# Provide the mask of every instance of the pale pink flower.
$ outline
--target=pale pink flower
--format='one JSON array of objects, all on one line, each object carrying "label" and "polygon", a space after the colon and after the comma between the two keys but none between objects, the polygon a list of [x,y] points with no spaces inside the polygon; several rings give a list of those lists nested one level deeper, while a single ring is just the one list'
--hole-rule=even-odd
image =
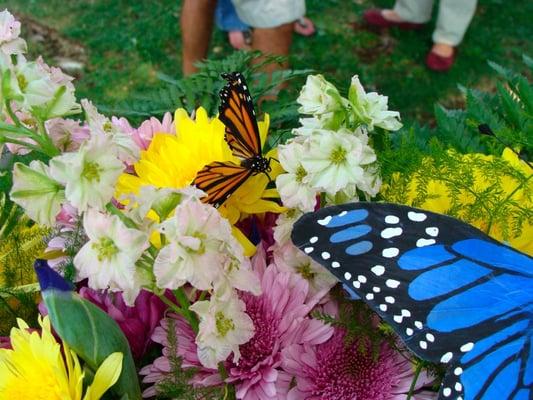
[{"label": "pale pink flower", "polygon": [[21,38],[19,38],[20,33],[21,23],[15,19],[13,15],[6,9],[0,13],[0,52],[8,55],[24,53],[26,50],[26,42]]},{"label": "pale pink flower", "polygon": [[62,152],[69,152],[78,150],[82,142],[90,138],[90,131],[87,126],[82,126],[79,121],[75,120],[59,118],[54,118],[45,122],[45,127],[55,146]]},{"label": "pale pink flower", "polygon": [[[414,377],[414,368],[410,361],[387,343],[381,344],[378,356],[375,360],[371,347],[357,340],[348,346],[345,340],[345,331],[336,327],[333,337],[325,343],[315,346],[307,344],[296,344],[285,348],[282,353],[282,367],[288,373],[296,377],[296,386],[289,391],[287,400],[404,400]],[[428,391],[416,391],[413,400],[431,400],[437,398],[437,393]],[[416,386],[417,390],[433,381],[424,371],[418,378]]]},{"label": "pale pink flower", "polygon": [[120,128],[125,132],[130,134],[135,142],[141,150],[146,150],[151,142],[154,134],[159,133],[175,134],[175,128],[171,113],[168,112],[164,114],[162,121],[160,121],[154,117],[144,121],[141,124],[138,128],[133,128],[127,120],[128,119],[122,118],[112,117],[112,123]]},{"label": "pale pink flower", "polygon": [[[144,375],[143,382],[155,384],[144,391],[143,397],[154,397],[157,393],[157,384],[161,382],[170,375],[172,371],[170,357],[181,357],[181,368],[196,368],[196,373],[190,383],[194,386],[199,386],[203,387],[221,385],[222,381],[217,369],[212,369],[203,367],[198,359],[197,348],[195,341],[195,335],[189,324],[181,317],[174,314],[169,314],[165,319],[161,320],[160,325],[154,331],[152,338],[153,341],[163,345],[162,356],[156,359],[153,363],[148,365],[141,369],[140,375]],[[176,343],[171,343],[169,338],[175,338]]]}]

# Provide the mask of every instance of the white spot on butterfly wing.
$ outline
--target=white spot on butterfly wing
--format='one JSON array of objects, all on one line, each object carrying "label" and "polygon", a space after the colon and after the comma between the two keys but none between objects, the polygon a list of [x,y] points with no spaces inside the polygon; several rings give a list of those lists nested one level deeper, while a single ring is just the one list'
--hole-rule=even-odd
[{"label": "white spot on butterfly wing", "polygon": [[325,218],[317,220],[317,223],[323,226],[324,226],[328,225],[332,218],[331,214],[330,216],[326,216]]},{"label": "white spot on butterfly wing", "polygon": [[363,275],[358,275],[358,281],[362,283],[366,283],[367,282],[367,278]]},{"label": "white spot on butterfly wing", "polygon": [[422,238],[417,240],[416,245],[418,247],[422,247],[432,245],[436,243],[435,239],[426,239]]},{"label": "white spot on butterfly wing", "polygon": [[465,344],[460,347],[461,352],[465,352],[464,353],[468,352],[473,349],[474,345],[474,343],[470,342]]},{"label": "white spot on butterfly wing", "polygon": [[374,299],[374,295],[373,293],[369,293],[366,295],[366,299],[368,300],[372,300]]},{"label": "white spot on butterfly wing", "polygon": [[406,330],[405,331],[408,336],[412,336],[414,333],[413,329],[411,328],[406,328]]},{"label": "white spot on butterfly wing", "polygon": [[423,341],[420,341],[419,344],[420,347],[425,350],[426,348],[427,350],[428,345],[427,347],[427,342]]},{"label": "white spot on butterfly wing", "polygon": [[383,257],[387,258],[391,258],[395,257],[399,254],[399,250],[398,248],[390,247],[392,248],[387,248],[383,249],[382,254]]},{"label": "white spot on butterfly wing", "polygon": [[392,304],[396,303],[395,302],[395,300],[393,296],[386,296],[385,299],[386,302]]},{"label": "white spot on butterfly wing", "polygon": [[426,234],[427,234],[432,237],[437,237],[439,233],[439,228],[435,227],[429,227],[425,229]]},{"label": "white spot on butterfly wing", "polygon": [[449,397],[450,396],[452,392],[451,388],[447,387],[443,389],[443,394],[445,397]]},{"label": "white spot on butterfly wing", "polygon": [[422,322],[417,320],[417,321],[414,322],[415,327],[419,329],[422,329],[423,327],[423,326]]},{"label": "white spot on butterfly wing", "polygon": [[428,333],[425,335],[427,340],[428,341],[433,343],[435,340],[435,338],[433,334],[429,333]]},{"label": "white spot on butterfly wing", "polygon": [[389,215],[385,217],[385,223],[390,224],[395,224],[399,223],[400,220],[399,219],[397,216]]},{"label": "white spot on butterfly wing", "polygon": [[342,217],[347,214],[347,211],[345,210],[338,214],[339,217]]},{"label": "white spot on butterfly wing", "polygon": [[385,271],[385,267],[381,265],[376,265],[370,269],[376,276],[380,276],[383,275]]},{"label": "white spot on butterfly wing", "polygon": [[391,227],[384,229],[381,233],[381,237],[385,239],[389,239],[401,235],[403,231],[402,228],[398,227]]},{"label": "white spot on butterfly wing", "polygon": [[305,249],[304,247],[304,252],[307,254],[309,254],[313,252],[314,250],[314,248],[312,247],[306,247]]},{"label": "white spot on butterfly wing", "polygon": [[310,238],[309,241],[312,244],[316,243],[318,241],[318,237],[316,236],[314,236]]},{"label": "white spot on butterfly wing", "polygon": [[372,288],[373,292],[378,293],[382,292],[381,291],[381,288],[380,288],[376,286],[375,286]]},{"label": "white spot on butterfly wing", "polygon": [[331,264],[332,268],[338,268],[340,267],[340,263],[336,261],[333,261]]},{"label": "white spot on butterfly wing", "polygon": [[321,255],[324,260],[328,260],[331,256],[329,252],[324,251]]},{"label": "white spot on butterfly wing", "polygon": [[398,287],[400,284],[400,282],[396,280],[392,279],[387,279],[386,283],[385,281],[386,286],[394,289]]},{"label": "white spot on butterfly wing", "polygon": [[386,312],[388,307],[387,306],[386,304],[380,304],[379,307],[380,310],[384,312]]},{"label": "white spot on butterfly wing", "polygon": [[353,283],[352,283],[355,288],[359,289],[361,287],[361,283],[358,281],[353,281]]},{"label": "white spot on butterfly wing", "polygon": [[345,272],[344,276],[345,280],[350,280],[352,276],[350,272]]},{"label": "white spot on butterfly wing", "polygon": [[458,367],[454,369],[454,375],[458,376],[462,374],[463,370],[461,367]]},{"label": "white spot on butterfly wing", "polygon": [[453,357],[453,353],[451,352],[447,352],[441,357],[440,362],[443,363],[448,363]]},{"label": "white spot on butterfly wing", "polygon": [[462,384],[460,382],[456,382],[454,387],[456,391],[461,392],[463,387],[462,388]]},{"label": "white spot on butterfly wing", "polygon": [[412,221],[417,222],[421,222],[427,219],[427,215],[423,213],[418,213],[413,211],[409,211],[408,214],[408,218]]}]

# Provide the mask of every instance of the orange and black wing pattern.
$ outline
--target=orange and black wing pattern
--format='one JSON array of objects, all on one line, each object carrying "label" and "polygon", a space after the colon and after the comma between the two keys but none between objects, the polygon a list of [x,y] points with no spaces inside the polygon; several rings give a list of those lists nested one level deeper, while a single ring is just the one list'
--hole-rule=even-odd
[{"label": "orange and black wing pattern", "polygon": [[222,74],[228,82],[220,92],[221,104],[219,108],[219,119],[225,124],[226,140],[234,156],[243,159],[247,159],[257,156],[261,156],[262,147],[253,104],[246,82],[242,74],[237,72]]},{"label": "orange and black wing pattern", "polygon": [[237,165],[231,162],[214,162],[207,165],[201,170],[197,174],[192,184],[204,191],[207,195],[202,198],[202,202],[211,204],[217,208],[225,202],[230,196],[236,190],[241,186],[252,173],[250,169]]}]

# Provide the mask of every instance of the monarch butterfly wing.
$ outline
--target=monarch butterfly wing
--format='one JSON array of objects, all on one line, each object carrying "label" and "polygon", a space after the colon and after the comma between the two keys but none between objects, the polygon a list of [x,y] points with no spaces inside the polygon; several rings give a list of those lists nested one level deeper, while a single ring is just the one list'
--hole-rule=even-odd
[{"label": "monarch butterfly wing", "polygon": [[204,191],[207,195],[201,200],[217,207],[224,203],[232,193],[236,191],[253,172],[246,168],[230,162],[214,162],[207,165],[201,170],[197,174],[192,184]]},{"label": "monarch butterfly wing", "polygon": [[[364,300],[393,327],[413,352],[425,359],[437,362],[448,362],[450,366],[441,391],[441,398],[468,399],[520,399],[525,395],[530,396],[533,368],[531,348],[533,285],[533,259],[493,240],[475,228],[450,217],[399,205],[371,203],[360,203],[326,208],[304,216],[294,225],[293,242],[306,253],[325,266]],[[495,391],[506,395],[494,396]]]},{"label": "monarch butterfly wing", "polygon": [[232,151],[235,156],[240,158],[247,159],[261,154],[262,147],[253,104],[246,82],[242,74],[236,72],[222,75],[228,82],[220,93],[221,103],[219,109],[219,119],[223,122],[226,127],[226,140]]}]

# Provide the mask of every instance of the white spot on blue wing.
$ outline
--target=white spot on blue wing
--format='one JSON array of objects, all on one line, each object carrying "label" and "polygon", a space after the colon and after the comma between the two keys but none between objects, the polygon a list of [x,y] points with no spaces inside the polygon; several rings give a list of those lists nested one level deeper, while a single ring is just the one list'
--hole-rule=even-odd
[{"label": "white spot on blue wing", "polygon": [[393,237],[399,236],[401,235],[403,231],[402,228],[398,227],[391,227],[384,229],[381,233],[381,237],[385,239],[389,239]]},{"label": "white spot on blue wing", "polygon": [[423,328],[423,325],[421,321],[415,321],[414,324],[416,328],[421,329]]},{"label": "white spot on blue wing", "polygon": [[432,344],[435,340],[435,338],[433,334],[429,333],[427,333],[426,336],[427,341],[432,342]]},{"label": "white spot on blue wing", "polygon": [[383,275],[385,271],[385,267],[381,265],[376,265],[370,269],[376,276],[380,276]]},{"label": "white spot on blue wing", "polygon": [[429,227],[425,229],[425,231],[428,235],[433,237],[437,237],[439,233],[439,229],[436,227]]},{"label": "white spot on blue wing", "polygon": [[378,293],[382,292],[381,291],[381,288],[376,286],[375,286],[372,288],[373,292]]},{"label": "white spot on blue wing", "polygon": [[453,357],[453,353],[451,352],[447,352],[441,357],[440,362],[443,363],[448,363]]},{"label": "white spot on blue wing", "polygon": [[457,376],[461,375],[463,371],[464,370],[460,367],[458,367],[454,369],[454,374]]},{"label": "white spot on blue wing", "polygon": [[400,282],[396,280],[392,279],[388,279],[385,283],[387,287],[393,288],[393,289],[397,288],[400,284]]},{"label": "white spot on blue wing", "polygon": [[340,263],[336,261],[333,261],[331,264],[332,268],[338,268],[340,267]]},{"label": "white spot on blue wing", "polygon": [[405,331],[408,336],[412,336],[414,334],[414,330],[411,328],[406,328],[406,330]]},{"label": "white spot on blue wing", "polygon": [[470,342],[469,342],[460,347],[461,352],[465,352],[464,353],[468,352],[472,350],[474,346],[474,343]]},{"label": "white spot on blue wing", "polygon": [[318,220],[317,219],[318,224],[322,225],[323,226],[327,226],[330,222],[332,218],[332,216],[326,216],[325,218]]},{"label": "white spot on blue wing", "polygon": [[358,281],[362,283],[366,283],[367,282],[367,278],[363,275],[358,275]]},{"label": "white spot on blue wing", "polygon": [[392,304],[396,303],[395,302],[395,300],[393,296],[386,296],[385,299],[386,302]]},{"label": "white spot on blue wing", "polygon": [[318,237],[316,236],[314,236],[310,238],[309,241],[312,244],[316,243],[318,241]]},{"label": "white spot on blue wing", "polygon": [[324,251],[324,252],[321,253],[321,257],[325,260],[328,260],[331,256],[329,252]]},{"label": "white spot on blue wing", "polygon": [[417,222],[421,222],[427,219],[427,215],[423,213],[418,213],[413,211],[409,211],[408,214],[408,218],[412,221]]},{"label": "white spot on blue wing", "polygon": [[374,298],[374,294],[370,293],[369,292],[366,296],[366,299],[369,300],[373,300]]},{"label": "white spot on blue wing", "polygon": [[435,239],[426,239],[422,238],[417,240],[416,245],[418,247],[422,247],[432,245],[436,243]]},{"label": "white spot on blue wing", "polygon": [[387,305],[385,304],[380,304],[379,307],[381,311],[386,312],[387,310]]},{"label": "white spot on blue wing", "polygon": [[383,249],[382,254],[383,257],[390,258],[396,257],[399,253],[399,249],[397,248],[391,247],[393,248],[387,248]]},{"label": "white spot on blue wing", "polygon": [[423,350],[427,349],[427,342],[423,341],[420,341],[419,344],[420,348],[425,349]]},{"label": "white spot on blue wing", "polygon": [[314,251],[314,248],[312,247],[306,247],[305,249],[304,247],[304,252],[307,254],[309,254]]},{"label": "white spot on blue wing", "polygon": [[353,286],[358,289],[361,287],[361,283],[358,281],[353,281]]},{"label": "white spot on blue wing", "polygon": [[449,397],[450,396],[452,392],[451,388],[447,387],[443,389],[443,394],[445,397]]},{"label": "white spot on blue wing", "polygon": [[462,384],[460,382],[456,382],[454,387],[456,391],[461,392],[462,390]]},{"label": "white spot on blue wing", "polygon": [[385,217],[385,223],[390,224],[395,224],[399,223],[400,220],[399,219],[397,216],[389,215]]},{"label": "white spot on blue wing", "polygon": [[351,273],[347,272],[345,272],[344,276],[345,280],[350,280],[352,276]]},{"label": "white spot on blue wing", "polygon": [[338,214],[339,217],[342,217],[346,215],[347,213],[347,211],[345,210]]}]

